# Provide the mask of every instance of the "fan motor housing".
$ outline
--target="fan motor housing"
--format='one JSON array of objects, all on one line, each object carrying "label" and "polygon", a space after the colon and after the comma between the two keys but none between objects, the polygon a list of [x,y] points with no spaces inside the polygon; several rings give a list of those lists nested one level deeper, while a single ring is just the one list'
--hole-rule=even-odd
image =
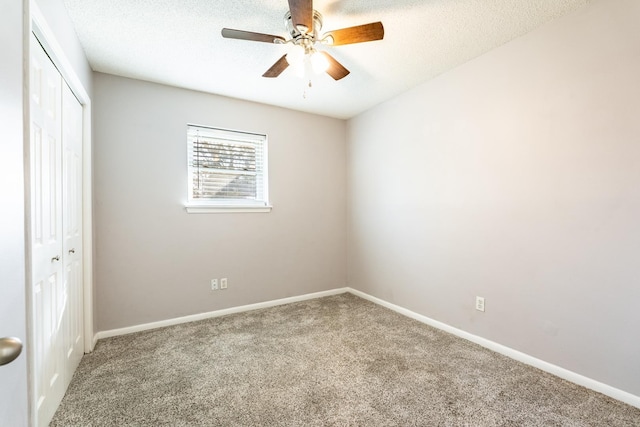
[{"label": "fan motor housing", "polygon": [[311,43],[315,42],[323,23],[322,16],[317,10],[313,10],[313,30],[311,33],[307,33],[303,34],[297,29],[293,23],[292,18],[290,10],[285,14],[284,19],[285,27],[288,32],[298,45],[300,39],[310,39]]}]

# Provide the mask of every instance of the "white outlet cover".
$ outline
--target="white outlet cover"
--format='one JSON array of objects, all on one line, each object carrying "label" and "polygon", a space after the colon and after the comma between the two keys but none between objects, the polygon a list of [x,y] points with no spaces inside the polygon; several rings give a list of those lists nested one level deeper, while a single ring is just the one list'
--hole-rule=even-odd
[{"label": "white outlet cover", "polygon": [[477,296],[476,299],[476,310],[483,312],[485,311],[485,299],[482,297]]},{"label": "white outlet cover", "polygon": [[220,281],[220,289],[227,289],[228,281],[227,283],[227,278],[222,278]]}]

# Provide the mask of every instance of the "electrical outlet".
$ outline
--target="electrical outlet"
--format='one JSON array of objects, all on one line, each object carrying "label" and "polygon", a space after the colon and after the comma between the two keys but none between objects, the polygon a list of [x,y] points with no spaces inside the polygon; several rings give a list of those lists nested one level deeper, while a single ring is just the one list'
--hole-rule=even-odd
[{"label": "electrical outlet", "polygon": [[476,298],[476,302],[475,306],[476,310],[483,312],[485,311],[485,300],[483,297],[477,296]]},{"label": "electrical outlet", "polygon": [[227,287],[228,283],[227,278],[221,278],[220,281],[220,289],[227,289]]},{"label": "electrical outlet", "polygon": [[213,290],[214,291],[219,289],[218,286],[218,280],[216,279],[211,279],[211,290]]}]

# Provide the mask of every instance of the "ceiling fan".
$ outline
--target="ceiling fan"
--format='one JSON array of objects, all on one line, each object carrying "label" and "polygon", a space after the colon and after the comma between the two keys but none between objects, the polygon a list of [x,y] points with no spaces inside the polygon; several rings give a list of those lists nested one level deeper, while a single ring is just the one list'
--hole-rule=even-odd
[{"label": "ceiling fan", "polygon": [[227,38],[278,44],[289,44],[294,46],[290,52],[284,55],[264,73],[263,77],[274,78],[279,76],[287,67],[299,63],[306,58],[316,71],[326,71],[334,80],[339,80],[347,76],[351,72],[324,50],[317,50],[315,45],[335,46],[381,40],[384,36],[384,29],[381,22],[377,22],[330,31],[320,35],[322,27],[322,15],[313,8],[313,0],[288,0],[290,10],[284,15],[285,27],[291,36],[288,40],[280,36],[226,28],[222,28],[222,37]]}]

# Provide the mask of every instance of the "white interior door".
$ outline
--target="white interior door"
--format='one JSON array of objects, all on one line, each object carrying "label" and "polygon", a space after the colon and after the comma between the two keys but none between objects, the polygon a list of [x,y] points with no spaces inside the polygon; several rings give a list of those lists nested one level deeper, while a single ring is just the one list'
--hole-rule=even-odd
[{"label": "white interior door", "polygon": [[30,54],[30,107],[31,111],[30,136],[31,222],[30,244],[31,252],[32,356],[32,372],[34,380],[34,401],[38,425],[47,425],[64,395],[64,365],[62,332],[65,307],[64,272],[63,268],[62,193],[62,77],[32,34]]},{"label": "white interior door", "polygon": [[0,343],[0,362],[6,364],[0,364],[0,426],[28,426],[27,366],[25,280],[25,190],[24,186],[23,81],[23,2],[13,1],[0,1],[0,209],[0,339],[7,337],[18,337],[25,345],[18,357],[14,359],[15,353],[10,352],[6,344]]},{"label": "white interior door", "polygon": [[62,103],[63,125],[63,157],[62,161],[63,175],[63,231],[64,289],[66,306],[64,334],[65,380],[65,389],[71,380],[73,373],[79,364],[84,350],[83,329],[83,288],[82,283],[83,275],[82,196],[82,136],[83,132],[82,123],[82,107],[67,85],[63,83]]}]

